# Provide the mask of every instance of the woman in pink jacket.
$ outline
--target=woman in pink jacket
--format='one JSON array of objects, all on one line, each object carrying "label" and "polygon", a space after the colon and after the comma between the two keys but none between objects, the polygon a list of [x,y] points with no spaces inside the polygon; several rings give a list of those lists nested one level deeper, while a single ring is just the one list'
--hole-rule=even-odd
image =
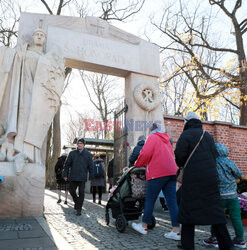
[{"label": "woman in pink jacket", "polygon": [[177,221],[178,208],[176,198],[176,177],[177,167],[174,158],[173,150],[170,142],[168,134],[161,132],[157,125],[158,124],[153,123],[150,129],[150,134],[144,145],[136,162],[135,163],[135,167],[141,167],[146,166],[146,178],[147,182],[146,191],[146,196],[144,208],[144,214],[142,219],[142,223],[132,223],[132,228],[142,234],[147,234],[147,225],[151,223],[151,219],[153,212],[155,202],[161,190],[162,190],[165,196],[169,210],[171,218],[173,230],[169,233],[165,233],[164,237],[175,240],[180,240],[179,225]]}]

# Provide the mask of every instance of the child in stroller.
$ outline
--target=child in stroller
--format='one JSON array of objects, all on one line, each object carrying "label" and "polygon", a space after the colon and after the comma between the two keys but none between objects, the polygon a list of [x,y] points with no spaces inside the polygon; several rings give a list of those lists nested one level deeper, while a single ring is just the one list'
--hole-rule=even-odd
[{"label": "child in stroller", "polygon": [[[110,208],[112,212],[112,217],[117,220],[115,222],[116,228],[119,232],[123,232],[126,230],[127,222],[131,220],[136,220],[142,215],[144,207],[145,195],[145,182],[146,184],[145,175],[145,168],[138,168],[132,167],[125,171],[118,182],[118,186],[116,188],[113,192],[111,197],[110,197],[106,206],[106,215],[105,213],[106,224],[109,225],[110,219],[109,212]],[[154,228],[156,223],[154,215],[151,220],[151,224],[147,226],[150,229]]]}]

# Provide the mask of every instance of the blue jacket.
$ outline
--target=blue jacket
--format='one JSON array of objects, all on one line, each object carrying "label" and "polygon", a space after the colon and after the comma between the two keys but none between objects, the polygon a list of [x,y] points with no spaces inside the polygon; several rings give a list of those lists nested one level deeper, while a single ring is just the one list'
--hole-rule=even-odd
[{"label": "blue jacket", "polygon": [[139,141],[133,150],[133,151],[129,158],[129,167],[135,166],[134,165],[135,161],[137,160],[141,150],[142,150],[143,146],[144,146],[145,142],[146,141],[143,140]]},{"label": "blue jacket", "polygon": [[235,179],[240,179],[242,175],[241,171],[235,163],[235,162],[227,158],[228,154],[229,156],[229,151],[223,144],[219,143],[215,143],[217,152],[216,159],[216,167],[218,172],[219,178],[219,184],[220,194],[222,199],[230,199],[237,198],[237,185]]}]

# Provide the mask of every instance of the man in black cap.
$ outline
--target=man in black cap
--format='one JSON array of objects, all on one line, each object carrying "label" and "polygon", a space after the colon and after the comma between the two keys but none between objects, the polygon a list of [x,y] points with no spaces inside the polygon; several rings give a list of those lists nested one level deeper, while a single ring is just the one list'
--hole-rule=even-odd
[{"label": "man in black cap", "polygon": [[[70,152],[66,161],[65,164],[63,175],[65,181],[69,179],[70,183],[69,191],[72,197],[75,204],[74,208],[78,211],[77,212],[76,215],[80,216],[81,215],[81,211],[84,199],[85,188],[85,184],[87,180],[87,176],[89,171],[89,181],[91,181],[93,176],[93,164],[92,157],[91,153],[87,151],[84,147],[85,147],[85,140],[82,138],[77,140],[77,149]],[[77,187],[79,187],[79,196],[77,196],[76,191]]]}]

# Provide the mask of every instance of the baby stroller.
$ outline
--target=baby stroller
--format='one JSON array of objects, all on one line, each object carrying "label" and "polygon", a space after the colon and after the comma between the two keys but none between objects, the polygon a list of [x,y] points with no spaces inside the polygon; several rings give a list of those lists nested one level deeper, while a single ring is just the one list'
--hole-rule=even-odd
[{"label": "baby stroller", "polygon": [[[110,219],[109,213],[109,209],[111,209],[113,218],[116,219],[115,224],[116,228],[120,233],[124,232],[129,221],[136,220],[142,215],[143,211],[145,198],[145,194],[139,195],[139,196],[133,193],[134,189],[134,181],[137,180],[136,184],[140,183],[145,184],[145,168],[137,168],[133,167],[126,170],[119,180],[117,188],[115,189],[106,206],[106,211],[105,216],[106,224],[109,225]],[[156,221],[154,216],[152,216],[151,222],[147,229],[152,229],[155,227]]]}]

